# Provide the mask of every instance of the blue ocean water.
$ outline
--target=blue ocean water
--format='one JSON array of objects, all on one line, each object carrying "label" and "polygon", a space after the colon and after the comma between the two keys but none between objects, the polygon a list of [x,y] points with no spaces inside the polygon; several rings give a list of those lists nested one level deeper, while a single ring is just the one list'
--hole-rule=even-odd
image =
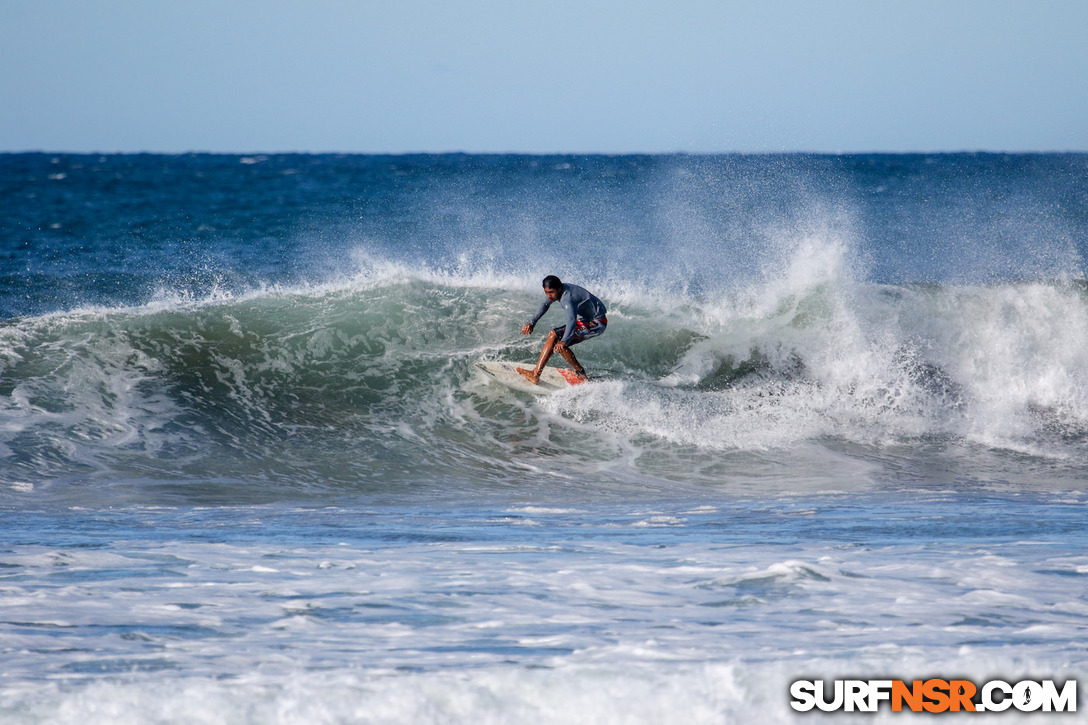
[{"label": "blue ocean water", "polygon": [[[788,688],[794,679],[852,677],[1076,678],[1088,661],[1088,515],[1088,154],[606,156],[98,155],[3,154],[0,169],[0,721],[17,723],[92,722],[794,722]],[[534,360],[542,339],[519,331],[541,300],[540,279],[550,273],[587,287],[609,305],[609,332],[576,350],[596,382],[549,397],[530,396],[487,382],[473,368],[478,359]]]}]

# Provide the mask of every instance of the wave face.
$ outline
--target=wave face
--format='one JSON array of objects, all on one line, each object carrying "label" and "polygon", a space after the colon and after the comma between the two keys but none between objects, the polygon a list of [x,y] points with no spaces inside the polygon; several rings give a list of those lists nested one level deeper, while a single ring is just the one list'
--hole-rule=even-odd
[{"label": "wave face", "polygon": [[[106,157],[11,155],[2,157],[6,192],[26,202],[6,209],[0,307],[0,485],[10,491],[49,489],[74,497],[107,484],[117,497],[256,500],[365,491],[378,496],[443,496],[523,487],[527,476],[573,495],[590,479],[605,493],[693,486],[819,488],[887,481],[974,481],[1076,485],[1088,451],[1088,303],[1081,260],[1088,222],[1085,156],[651,157]],[[521,338],[518,330],[541,299],[538,279],[549,272],[588,287],[609,304],[609,333],[576,349],[598,380],[591,386],[540,400],[488,384],[473,372],[478,358],[533,360],[542,337]]]},{"label": "wave face", "polygon": [[562,486],[572,468],[612,484],[729,483],[796,456],[784,477],[821,479],[835,456],[903,466],[956,465],[967,478],[993,473],[1068,476],[1083,465],[1088,418],[1088,298],[1081,284],[1035,282],[989,286],[855,285],[841,277],[839,249],[819,247],[798,251],[801,274],[717,300],[657,297],[598,287],[611,304],[609,333],[577,350],[598,381],[590,387],[538,400],[480,380],[472,364],[481,358],[532,360],[541,337],[521,338],[518,329],[538,297],[527,290],[404,273],[322,289],[271,291],[215,301],[159,303],[140,308],[89,310],[11,321],[1,330],[4,479],[10,486],[76,478],[194,484],[259,497],[283,486],[298,493],[355,490],[394,493],[459,485],[506,488],[542,472]]}]

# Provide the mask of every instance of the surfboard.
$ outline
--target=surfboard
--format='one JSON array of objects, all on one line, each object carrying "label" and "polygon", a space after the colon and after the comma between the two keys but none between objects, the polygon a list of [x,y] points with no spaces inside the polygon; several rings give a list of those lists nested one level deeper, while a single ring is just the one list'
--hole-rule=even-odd
[{"label": "surfboard", "polygon": [[516,363],[504,361],[478,361],[475,366],[487,377],[513,389],[538,394],[549,394],[568,389],[572,386],[586,382],[579,379],[572,370],[546,367],[541,375],[539,384],[535,385],[517,372],[516,368],[531,369],[535,366],[531,363]]}]

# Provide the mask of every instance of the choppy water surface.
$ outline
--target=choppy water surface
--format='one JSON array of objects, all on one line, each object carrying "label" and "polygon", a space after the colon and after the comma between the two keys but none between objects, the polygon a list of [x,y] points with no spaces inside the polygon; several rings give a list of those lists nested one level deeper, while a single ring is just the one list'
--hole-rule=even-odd
[{"label": "choppy water surface", "polygon": [[[788,682],[804,677],[956,675],[976,680],[1075,676],[1084,663],[1088,302],[1082,258],[1088,238],[1088,160],[1082,155],[607,157],[128,156],[0,155],[0,463],[0,714],[9,722],[789,721]],[[548,272],[588,287],[609,305],[609,333],[576,349],[596,382],[544,399],[493,386],[473,372],[476,359],[533,359],[542,338],[519,336]]]}]

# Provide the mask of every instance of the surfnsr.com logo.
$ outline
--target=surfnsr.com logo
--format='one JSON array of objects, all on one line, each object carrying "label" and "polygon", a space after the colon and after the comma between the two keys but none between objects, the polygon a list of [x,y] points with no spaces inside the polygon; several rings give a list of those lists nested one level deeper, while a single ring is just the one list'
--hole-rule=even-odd
[{"label": "surfnsr.com logo", "polygon": [[823,711],[876,712],[882,703],[888,703],[894,713],[904,711],[937,713],[952,712],[1002,712],[1012,708],[1021,712],[1077,712],[1077,680],[1068,680],[1060,687],[1052,680],[1026,680],[1011,684],[1001,680],[993,680],[979,686],[968,680],[946,680],[933,678],[908,682],[900,680],[834,680],[831,686],[821,680],[797,680],[790,686],[791,706],[795,711],[806,712],[816,709]]}]

